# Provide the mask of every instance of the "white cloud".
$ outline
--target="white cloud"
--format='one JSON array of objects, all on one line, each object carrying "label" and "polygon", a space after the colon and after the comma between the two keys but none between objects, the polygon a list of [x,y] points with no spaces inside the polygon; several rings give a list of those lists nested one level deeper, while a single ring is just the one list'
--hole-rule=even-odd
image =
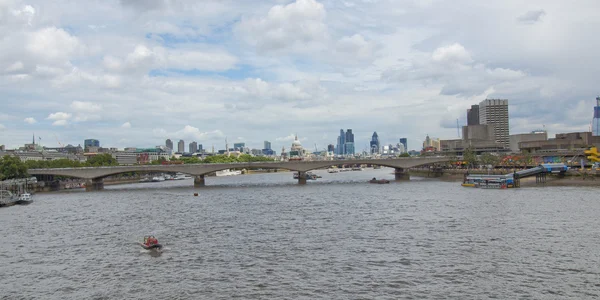
[{"label": "white cloud", "polygon": [[29,124],[35,124],[37,122],[35,118],[31,117],[28,117],[24,119],[24,123],[25,122]]},{"label": "white cloud", "polygon": [[122,124],[121,127],[121,128],[128,129],[132,127],[130,126],[132,126],[130,122],[126,122]]},{"label": "white cloud", "polygon": [[289,135],[284,137],[278,137],[275,139],[276,141],[285,142],[290,142],[295,140],[296,135],[292,133],[292,134]]},{"label": "white cloud", "polygon": [[102,106],[101,105],[90,102],[78,101],[73,101],[70,106],[73,111],[80,112],[93,113],[98,112],[102,110]]},{"label": "white cloud", "polygon": [[434,62],[454,64],[467,64],[473,62],[470,54],[460,43],[455,43],[451,45],[438,48],[434,51],[432,55],[432,59]]},{"label": "white cloud", "polygon": [[65,126],[68,124],[68,120],[72,117],[72,114],[63,112],[57,112],[50,114],[46,119],[51,120],[55,121],[51,124],[54,126]]},{"label": "white cloud", "polygon": [[52,120],[67,120],[71,118],[72,116],[72,114],[63,112],[58,112],[54,113],[51,113],[47,118],[47,119]]},{"label": "white cloud", "polygon": [[0,124],[0,131],[3,131],[6,127],[2,124]]},{"label": "white cloud", "polygon": [[256,47],[261,51],[268,52],[287,48],[299,51],[306,47],[321,47],[323,42],[326,42],[328,38],[328,30],[325,22],[326,13],[324,5],[314,0],[297,0],[285,6],[277,5],[271,8],[265,17],[253,18],[244,18],[239,24],[237,28],[240,37],[248,43]]},{"label": "white cloud", "polygon": [[73,36],[61,28],[51,27],[47,27],[28,34],[26,49],[33,55],[49,63],[63,63],[69,60],[74,56],[80,54],[83,50],[83,46],[76,37]]},{"label": "white cloud", "polygon": [[66,126],[68,123],[68,121],[66,120],[57,120],[52,123],[53,126]]},{"label": "white cloud", "polygon": [[355,59],[370,59],[373,55],[375,48],[375,44],[371,42],[365,40],[363,36],[359,34],[355,34],[352,36],[347,36],[342,38],[337,42],[336,46],[336,50],[343,53],[347,53],[353,55]]},{"label": "white cloud", "polygon": [[[398,133],[384,128],[403,128],[402,133],[413,144],[419,144],[426,133],[439,138],[453,138],[456,134],[449,121],[464,117],[465,109],[487,97],[508,98],[511,104],[511,133],[531,131],[542,123],[553,129],[587,128],[590,115],[577,116],[593,105],[597,87],[595,70],[599,69],[596,13],[600,8],[597,1],[582,1],[574,5],[555,0],[525,4],[516,0],[490,1],[460,0],[460,11],[452,1],[380,0],[338,2],[309,0],[287,1],[155,1],[89,2],[0,1],[0,92],[8,103],[23,103],[36,108],[35,116],[49,116],[58,112],[69,114],[68,118],[43,120],[56,123],[52,129],[73,144],[87,136],[98,136],[106,145],[147,147],[163,143],[166,138],[191,140],[218,145],[224,144],[223,132],[232,137],[243,136],[250,147],[262,147],[262,140],[273,140],[273,147],[289,146],[289,141],[275,141],[283,133],[294,132],[320,144],[335,143],[335,126],[354,128],[358,144],[365,144],[362,138],[377,130],[382,140],[397,140]],[[27,142],[30,129],[21,120],[34,115],[19,105],[8,105],[2,109],[1,123],[14,125],[3,133],[5,139],[17,146]],[[125,121],[137,125],[128,130],[119,130]],[[85,120],[85,126],[68,126]],[[196,69],[209,72],[176,72]]]}]

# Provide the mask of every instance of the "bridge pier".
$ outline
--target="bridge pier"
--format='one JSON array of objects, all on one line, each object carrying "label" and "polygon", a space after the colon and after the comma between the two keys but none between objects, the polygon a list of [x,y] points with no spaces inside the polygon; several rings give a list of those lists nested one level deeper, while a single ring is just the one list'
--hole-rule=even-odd
[{"label": "bridge pier", "polygon": [[298,172],[298,183],[299,185],[303,185],[307,184],[306,173],[307,172]]},{"label": "bridge pier", "polygon": [[92,178],[94,179],[90,179],[86,180],[85,186],[86,192],[97,191],[103,190],[104,189],[104,185],[103,178]]},{"label": "bridge pier", "polygon": [[399,181],[403,180],[402,181],[410,180],[410,174],[408,170],[406,169],[399,168],[395,168],[395,173],[394,171],[395,176],[395,180]]},{"label": "bridge pier", "polygon": [[194,177],[194,186],[195,188],[204,187],[205,185],[205,175],[199,175]]}]

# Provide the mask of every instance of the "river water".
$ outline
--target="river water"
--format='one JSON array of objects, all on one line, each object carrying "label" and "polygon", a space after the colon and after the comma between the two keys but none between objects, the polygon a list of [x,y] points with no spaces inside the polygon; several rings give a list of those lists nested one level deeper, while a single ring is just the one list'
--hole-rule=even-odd
[{"label": "river water", "polygon": [[[319,171],[323,178],[300,187],[288,172],[224,177],[207,177],[206,188],[194,189],[192,180],[110,186],[100,192],[59,192],[35,195],[34,204],[0,209],[0,299],[396,299],[591,299],[600,296],[600,200],[598,189],[562,187],[530,188],[507,190],[483,190],[460,187],[460,183],[414,178],[410,181],[387,184],[367,184],[372,177],[393,179],[392,168],[333,174]],[[149,253],[136,244],[147,234],[154,234],[166,248],[162,254]]]}]

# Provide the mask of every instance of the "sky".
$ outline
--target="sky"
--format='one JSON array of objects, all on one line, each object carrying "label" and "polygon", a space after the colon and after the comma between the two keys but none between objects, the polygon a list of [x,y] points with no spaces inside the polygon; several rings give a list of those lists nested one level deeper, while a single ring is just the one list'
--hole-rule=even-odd
[{"label": "sky", "polygon": [[456,124],[465,125],[467,108],[487,98],[509,99],[510,134],[523,133],[545,128],[549,134],[589,130],[598,88],[600,33],[600,1],[522,0],[485,1],[473,0],[300,0],[292,1],[200,0],[92,0],[82,1],[0,0],[0,143],[11,149],[31,142],[34,132],[38,143],[50,147],[83,144],[84,138],[97,138],[104,147],[152,147],[164,144],[165,139],[195,141],[207,148],[223,149],[226,137],[230,144],[242,141],[251,148],[262,148],[264,139],[271,141],[274,149],[289,148],[296,133],[306,148],[320,150],[335,142],[340,129],[353,129],[357,151],[365,150],[374,130],[383,144],[398,143],[398,138],[407,137],[409,149],[419,149],[426,135],[443,139],[458,138]]}]

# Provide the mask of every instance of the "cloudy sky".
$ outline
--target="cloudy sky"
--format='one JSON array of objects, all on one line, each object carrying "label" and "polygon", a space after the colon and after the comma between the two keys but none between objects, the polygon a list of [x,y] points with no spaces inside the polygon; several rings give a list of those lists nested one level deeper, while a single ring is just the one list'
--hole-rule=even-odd
[{"label": "cloudy sky", "polygon": [[383,143],[397,143],[400,136],[409,138],[409,149],[418,149],[426,134],[444,139],[456,138],[456,119],[464,126],[467,107],[486,98],[509,98],[510,133],[523,133],[544,127],[551,133],[589,130],[594,99],[599,92],[600,1],[522,0],[483,1],[475,0],[286,0],[253,1],[239,0],[123,0],[93,1],[0,0],[0,143],[10,148],[29,142],[34,131],[43,145],[82,144],[85,138],[96,138],[106,147],[151,147],[164,144],[164,139],[196,141],[207,147],[224,148],[224,140],[244,142],[251,147],[262,147],[263,140],[270,140],[278,152],[284,144],[287,149],[295,132],[306,147],[322,149],[335,141],[340,128],[353,128],[358,151],[366,148],[372,132],[377,131]]}]

